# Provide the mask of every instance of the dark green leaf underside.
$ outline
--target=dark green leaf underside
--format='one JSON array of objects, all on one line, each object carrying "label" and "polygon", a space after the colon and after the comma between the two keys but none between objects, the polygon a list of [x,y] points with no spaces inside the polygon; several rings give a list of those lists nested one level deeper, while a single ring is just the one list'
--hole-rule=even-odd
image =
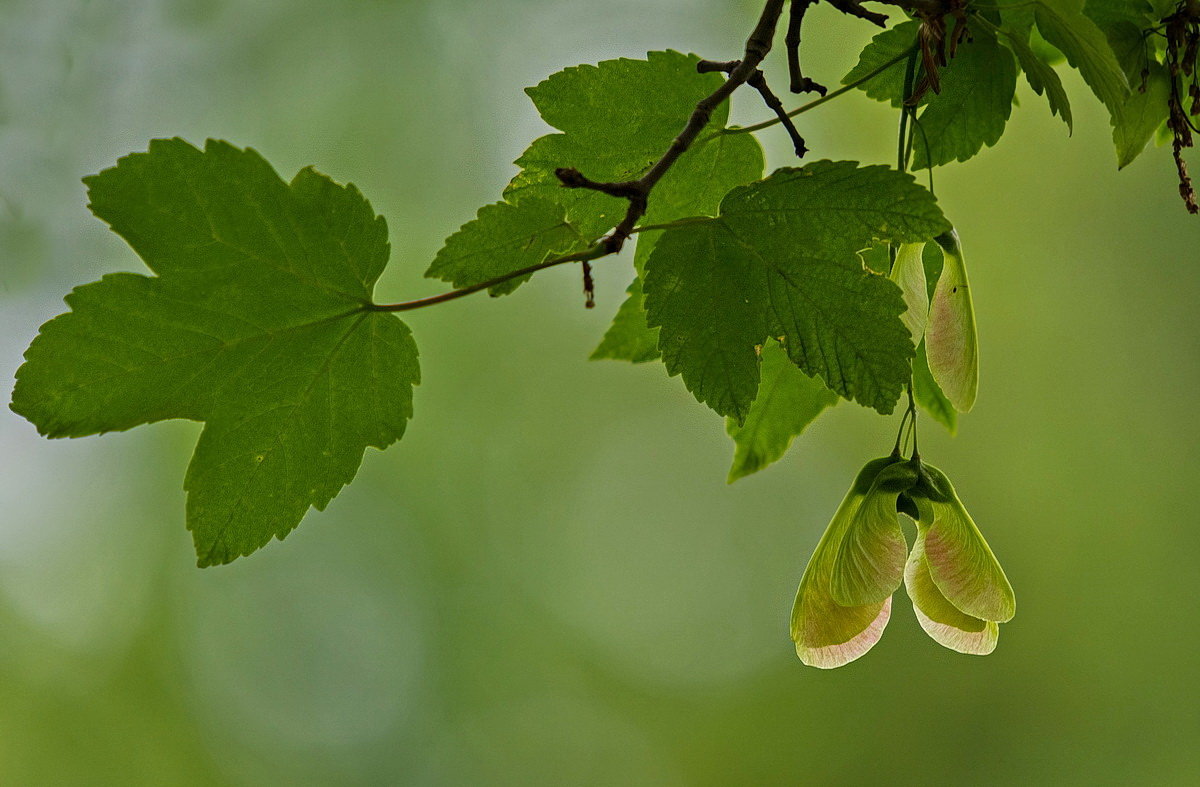
[{"label": "dark green leaf underside", "polygon": [[855,162],[820,161],[799,169],[781,169],[764,181],[732,191],[723,202],[718,220],[665,232],[648,261],[644,284],[650,326],[661,327],[659,346],[670,374],[679,374],[698,400],[742,423],[759,389],[759,360],[755,349],[769,337],[782,338],[792,361],[842,396],[889,413],[910,375],[913,344],[899,316],[905,307],[898,288],[884,277],[864,269],[857,252],[877,237],[906,242],[926,240],[949,228],[931,195],[910,178],[883,167],[859,167]]}]

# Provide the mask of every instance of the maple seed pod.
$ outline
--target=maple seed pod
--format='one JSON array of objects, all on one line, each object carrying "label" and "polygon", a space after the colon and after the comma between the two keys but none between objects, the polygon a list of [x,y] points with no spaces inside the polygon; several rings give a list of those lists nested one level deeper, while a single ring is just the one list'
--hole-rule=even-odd
[{"label": "maple seed pod", "polygon": [[1008,580],[986,541],[967,512],[944,473],[928,464],[923,464],[921,482],[907,493],[919,512],[917,537],[905,568],[905,585],[920,624],[929,636],[947,648],[966,654],[985,655],[994,651],[998,640],[999,623],[1009,621],[1015,614],[1015,596]]},{"label": "maple seed pod", "polygon": [[979,380],[979,361],[978,340],[972,298],[957,232],[951,231],[935,239],[943,251],[944,265],[932,298],[925,338],[929,367],[933,377],[955,409],[961,412],[970,412],[976,400]]},{"label": "maple seed pod", "polygon": [[901,318],[911,335],[914,346],[919,346],[926,332],[929,308],[929,299],[923,257],[925,243],[902,244],[898,249],[889,278],[900,287],[906,308]]},{"label": "maple seed pod", "polygon": [[836,668],[860,657],[878,642],[890,617],[892,595],[902,583],[907,547],[896,513],[899,495],[918,481],[915,465],[893,456],[871,461],[861,470],[817,546],[800,583],[792,613],[791,633],[799,657],[804,664],[821,668]]}]

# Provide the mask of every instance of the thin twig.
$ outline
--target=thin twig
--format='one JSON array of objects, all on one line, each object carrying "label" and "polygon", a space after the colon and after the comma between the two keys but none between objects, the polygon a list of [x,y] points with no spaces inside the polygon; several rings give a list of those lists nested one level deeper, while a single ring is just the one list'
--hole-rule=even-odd
[{"label": "thin twig", "polygon": [[[764,72],[758,68],[746,83],[758,91],[768,108],[775,112],[777,118],[784,126],[792,141],[797,156],[801,158],[808,152],[805,141],[788,115],[782,102],[769,87]],[[697,70],[702,73],[719,72],[730,73],[740,65],[740,61],[712,61],[702,60],[697,65]]]},{"label": "thin twig", "polygon": [[591,262],[587,260],[582,262],[583,288],[585,295],[585,308],[590,309],[595,308],[595,293],[594,282],[592,274]]},{"label": "thin twig", "polygon": [[916,77],[916,69],[918,57],[918,49],[914,48],[909,54],[904,77],[899,132],[898,155],[898,171],[907,172],[909,146],[908,127],[910,116],[915,118],[915,107],[911,106],[909,102],[914,90],[914,81]]},{"label": "thin twig", "polygon": [[785,42],[788,58],[790,82],[790,91],[796,94],[810,92],[816,92],[823,96],[827,93],[827,89],[810,78],[804,76],[802,72],[799,53],[801,42],[801,30],[804,17],[809,7],[819,0],[792,0],[790,9],[789,24],[785,38]]},{"label": "thin twig", "polygon": [[792,141],[797,157],[803,158],[807,151],[806,143],[788,114],[782,102],[770,89],[762,70],[757,70],[747,83],[759,92],[767,106],[776,113],[777,117],[787,132]]},{"label": "thin twig", "polygon": [[629,204],[623,220],[599,243],[613,253],[619,252],[638,222],[647,211],[650,193],[680,157],[687,151],[707,125],[714,110],[728,99],[733,92],[750,80],[772,47],[776,28],[786,0],[767,0],[758,22],[746,43],[744,56],[730,72],[725,82],[712,93],[697,103],[687,123],[659,160],[638,180],[620,183],[600,183],[590,180],[574,168],[563,168],[556,172],[565,187],[572,188],[587,188],[627,199]]},{"label": "thin twig", "polygon": [[[846,14],[869,21],[880,27],[885,27],[887,16],[883,14],[868,11],[862,7],[860,0],[828,0],[833,7]],[[940,2],[940,0],[876,0],[878,1],[906,7],[922,6],[927,4]]]},{"label": "thin twig", "polygon": [[[840,96],[845,94],[878,76],[892,67],[904,61],[909,55],[912,50],[910,49],[890,60],[861,78],[787,113],[788,118],[792,118],[816,108]],[[729,128],[714,132],[714,136],[720,134],[732,134],[757,132],[781,123],[779,117],[748,126]]]},{"label": "thin twig", "polygon": [[610,254],[603,246],[597,244],[586,250],[544,261],[477,284],[434,296],[392,304],[364,304],[364,311],[398,312],[413,310],[435,305],[470,295],[536,272],[560,265],[577,262],[587,263]]},{"label": "thin twig", "polygon": [[[363,309],[370,311],[397,312],[418,309],[450,301],[485,290],[540,271],[561,265],[580,262],[590,266],[590,263],[611,255],[599,242],[586,250],[546,260],[536,265],[526,267],[480,283],[434,296],[392,304],[366,304]],[[709,217],[690,217],[660,224],[642,225],[635,227],[631,234],[672,229],[678,227],[710,222],[715,219]]]}]

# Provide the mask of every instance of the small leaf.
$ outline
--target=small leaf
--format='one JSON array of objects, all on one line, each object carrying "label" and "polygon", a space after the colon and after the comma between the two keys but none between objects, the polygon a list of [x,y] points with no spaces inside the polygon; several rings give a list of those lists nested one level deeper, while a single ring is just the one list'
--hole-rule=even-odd
[{"label": "small leaf", "polygon": [[1134,91],[1141,85],[1143,71],[1153,62],[1157,62],[1153,56],[1154,47],[1153,40],[1144,34],[1143,29],[1152,26],[1148,19],[1144,21],[1133,21],[1125,19],[1096,20],[1104,32],[1116,58]]},{"label": "small leaf", "polygon": [[[1011,54],[997,44],[995,35],[983,28],[973,24],[972,35],[959,45],[956,55],[940,73],[942,84],[940,93],[927,92],[918,103],[925,108],[918,117],[914,130],[914,168],[919,169],[970,159],[985,146],[994,145],[1002,135],[1011,112],[1016,80],[1016,68]],[[917,41],[919,26],[917,22],[906,22],[877,35],[861,54],[859,62],[843,79],[844,84],[854,83],[912,50]],[[898,108],[903,104],[906,63],[902,60],[858,86],[870,97]]]},{"label": "small leaf", "polygon": [[727,419],[726,428],[735,445],[735,454],[728,478],[729,483],[765,468],[782,457],[795,437],[799,435],[827,408],[837,403],[838,397],[819,381],[805,374],[791,362],[785,351],[777,342],[771,341],[763,349],[759,391],[742,426],[733,419]]},{"label": "small leaf", "polygon": [[1146,82],[1145,90],[1135,90],[1128,99],[1113,116],[1113,139],[1117,154],[1119,168],[1124,168],[1134,161],[1143,151],[1157,130],[1167,118],[1170,93],[1170,78],[1165,67],[1155,61],[1147,65],[1149,71]]},{"label": "small leaf", "polygon": [[876,479],[883,469],[896,462],[895,458],[890,457],[871,461],[861,470],[823,535],[807,566],[799,586],[791,617],[791,634],[799,657],[804,664],[826,669],[839,667],[862,656],[878,642],[890,618],[891,598],[876,604],[847,607],[837,604],[830,595],[830,585],[838,548],[849,526]]},{"label": "small leaf", "polygon": [[[1126,22],[1140,26],[1148,25],[1165,15],[1165,11],[1156,15],[1156,10],[1148,0],[1085,0],[1083,12],[1103,29],[1112,24]],[[1161,5],[1167,8],[1172,8],[1178,4],[1178,0],[1155,0]]]},{"label": "small leaf", "polygon": [[[912,51],[917,43],[919,22],[907,21],[876,34],[861,53],[857,64],[842,80],[842,84],[847,85],[863,80],[876,70]],[[906,63],[901,60],[874,77],[858,85],[859,89],[875,100],[888,102],[895,108],[900,108],[904,98]],[[921,103],[926,103],[934,97],[928,93]]]},{"label": "small leaf", "polygon": [[[1179,0],[1149,0],[1151,11],[1152,20],[1156,21],[1164,18],[1169,14],[1178,8]],[[1113,2],[1116,0],[1108,0],[1108,2]]]},{"label": "small leaf", "polygon": [[978,394],[979,370],[978,338],[971,293],[957,233],[953,231],[936,238],[943,251],[945,263],[931,302],[926,338],[929,367],[933,377],[958,412],[970,412]]},{"label": "small leaf", "polygon": [[[594,239],[614,227],[626,213],[627,201],[588,189],[564,189],[554,173],[557,168],[573,167],[595,181],[624,181],[638,178],[661,156],[686,123],[697,103],[722,84],[723,76],[714,73],[700,74],[696,72],[697,56],[668,51],[648,53],[646,60],[620,59],[564,69],[526,91],[546,122],[563,132],[538,138],[516,163],[523,169],[505,190],[505,199],[518,204],[533,196],[563,205],[567,218],[585,238]],[[722,103],[713,112],[698,141],[676,163],[655,188],[644,224],[659,223],[715,211],[722,196],[734,186],[760,178],[764,167],[761,149],[752,134],[721,134],[728,117],[729,102]]]},{"label": "small leaf", "polygon": [[1016,66],[1011,53],[999,45],[994,34],[980,25],[972,25],[970,38],[965,40],[941,75],[941,90],[918,116],[914,127],[913,168],[922,169],[970,159],[984,147],[995,145],[1002,136],[1011,113],[1016,85]]},{"label": "small leaf", "polygon": [[1035,13],[1038,28],[1047,41],[1061,51],[1072,66],[1079,70],[1085,81],[1111,113],[1115,113],[1130,95],[1129,83],[1103,31],[1079,10],[1083,4],[1077,0],[1039,0]]},{"label": "small leaf", "polygon": [[[754,143],[751,155],[737,147],[721,147],[727,151],[733,150],[735,155],[720,154],[701,163],[711,167],[705,175],[700,167],[685,170],[696,175],[690,182],[677,183],[679,189],[662,192],[657,187],[647,215],[641,224],[648,225],[664,223],[696,215],[716,215],[721,200],[733,187],[762,178],[763,171],[761,152]],[[639,275],[627,290],[628,297],[622,304],[604,338],[590,357],[594,360],[602,359],[625,360],[638,363],[659,359],[659,329],[649,327],[646,317],[641,275],[662,230],[638,232],[633,263]],[[715,144],[725,146],[720,136]]]},{"label": "small leaf", "polygon": [[763,181],[733,190],[723,201],[719,219],[665,232],[647,263],[644,285],[650,326],[661,326],[660,346],[669,374],[681,374],[690,391],[719,413],[743,422],[758,391],[759,371],[755,348],[771,337],[784,337],[788,356],[807,374],[820,376],[831,390],[885,413],[891,412],[911,373],[912,340],[898,315],[905,310],[898,288],[886,278],[865,270],[857,252],[877,236],[907,243],[926,240],[947,226],[931,195],[909,176],[880,166],[860,167],[854,162],[819,161],[800,169],[782,169]]},{"label": "small leaf", "polygon": [[[503,202],[485,206],[478,211],[477,217],[448,238],[426,272],[426,277],[444,280],[459,288],[473,286],[538,264],[550,257],[585,248],[589,243],[566,221],[563,206],[537,198],[525,200],[519,206]],[[489,292],[494,296],[511,293],[533,274],[529,274],[492,287]]]},{"label": "small leaf", "polygon": [[[627,298],[621,305],[603,339],[590,356],[592,360],[608,359],[629,361],[636,364],[657,360],[660,356],[658,348],[659,329],[647,326],[641,278],[634,279],[627,290]],[[639,238],[640,245],[645,238]]]},{"label": "small leaf", "polygon": [[1002,41],[1014,52],[1030,86],[1039,95],[1045,95],[1052,113],[1061,117],[1068,127],[1069,131],[1073,131],[1073,117],[1069,98],[1056,70],[1033,51],[1027,42],[1028,28],[1023,36],[1006,26],[1002,31],[1004,35]]},{"label": "small leaf", "polygon": [[743,424],[759,388],[759,360],[754,347],[764,344],[769,334],[768,324],[758,303],[747,296],[765,289],[765,274],[762,258],[748,257],[743,246],[737,245],[729,232],[704,224],[666,232],[656,245],[643,282],[649,327],[660,328],[659,348],[669,375],[679,375],[698,401]]},{"label": "small leaf", "polygon": [[1023,43],[1029,44],[1035,21],[1034,14],[1036,3],[1028,0],[997,0],[1001,17],[1001,27],[1010,32]]},{"label": "small leaf", "polygon": [[[592,241],[613,228],[625,215],[629,202],[591,190],[563,188],[554,171],[565,166],[577,169],[595,181],[624,181],[638,178],[665,152],[701,100],[723,83],[720,74],[696,72],[697,56],[668,51],[650,52],[645,60],[621,59],[564,69],[527,91],[545,121],[563,132],[538,138],[516,163],[523,168],[506,189],[506,199],[519,205],[532,198],[556,202],[580,235]],[[723,134],[730,103],[725,101],[714,110],[704,131],[655,187],[642,225],[661,224],[692,216],[715,215],[724,196],[735,187],[762,178],[764,167],[763,151],[752,134]],[[639,281],[634,283],[592,358],[642,362],[657,359],[658,329],[646,326]],[[661,232],[640,233],[635,260],[639,272]]]}]

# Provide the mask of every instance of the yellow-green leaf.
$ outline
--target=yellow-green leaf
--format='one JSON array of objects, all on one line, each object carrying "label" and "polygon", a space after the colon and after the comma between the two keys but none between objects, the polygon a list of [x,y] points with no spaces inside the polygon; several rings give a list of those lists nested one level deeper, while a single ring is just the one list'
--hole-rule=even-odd
[{"label": "yellow-green leaf", "polygon": [[808,376],[789,359],[784,349],[774,340],[763,347],[759,390],[744,423],[740,425],[732,418],[726,419],[726,430],[735,443],[735,453],[728,477],[730,483],[763,469],[783,456],[794,438],[799,435],[827,408],[837,403],[838,397],[818,379]]}]

